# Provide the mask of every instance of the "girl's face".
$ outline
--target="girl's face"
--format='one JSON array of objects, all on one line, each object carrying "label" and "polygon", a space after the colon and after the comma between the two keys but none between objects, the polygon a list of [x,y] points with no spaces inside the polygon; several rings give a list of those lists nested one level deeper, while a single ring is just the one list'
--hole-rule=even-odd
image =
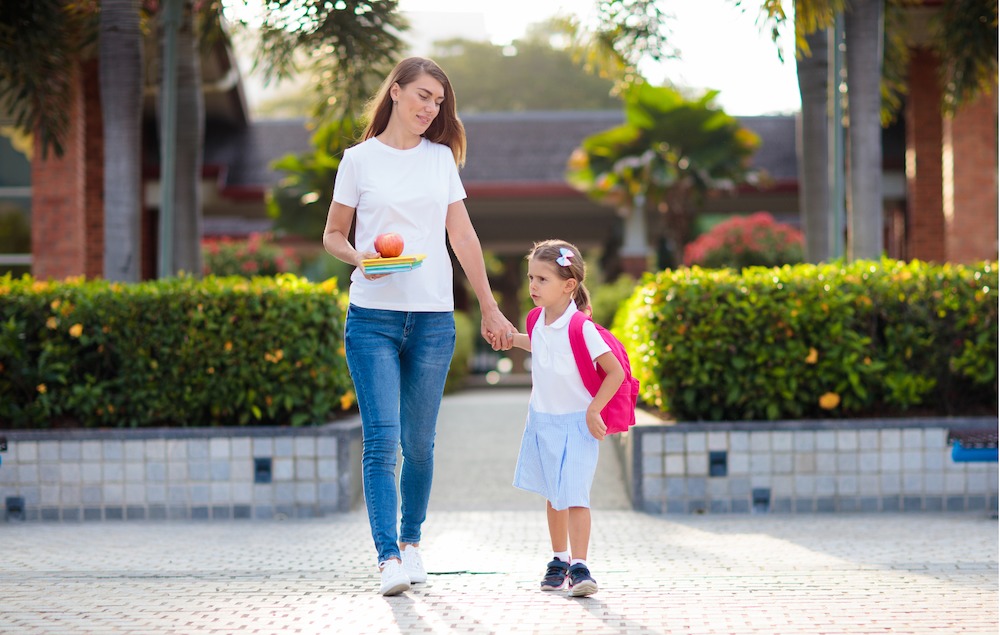
[{"label": "girl's face", "polygon": [[445,98],[445,91],[441,82],[426,73],[422,73],[413,81],[403,86],[394,83],[389,93],[395,102],[394,113],[408,131],[418,136],[423,135],[440,111],[440,107]]},{"label": "girl's face", "polygon": [[532,258],[529,262],[528,267],[529,293],[535,305],[543,308],[556,310],[561,313],[572,299],[572,294],[575,289],[576,282],[573,278],[565,279],[559,275],[558,266],[553,263]]}]

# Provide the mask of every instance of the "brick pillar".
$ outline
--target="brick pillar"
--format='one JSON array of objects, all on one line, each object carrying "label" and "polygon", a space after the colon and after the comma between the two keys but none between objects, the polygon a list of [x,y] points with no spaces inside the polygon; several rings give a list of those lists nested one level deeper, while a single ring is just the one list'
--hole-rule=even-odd
[{"label": "brick pillar", "polygon": [[998,258],[997,236],[998,232],[998,128],[997,93],[995,85],[992,93],[981,97],[974,103],[962,107],[953,117],[944,120],[945,159],[944,163],[946,243],[946,255],[949,262],[971,263],[980,260],[993,260]]},{"label": "brick pillar", "polygon": [[909,68],[909,93],[905,110],[906,130],[906,172],[908,207],[905,258],[941,262],[945,260],[945,229],[942,193],[942,143],[943,125],[941,113],[941,92],[938,73],[939,63],[937,56],[928,49],[914,49]]},{"label": "brick pillar", "polygon": [[39,279],[61,279],[71,276],[97,277],[103,275],[103,136],[100,107],[97,64],[95,60],[83,63],[72,71],[73,94],[69,105],[69,126],[63,146],[64,154],[58,158],[51,149],[46,158],[42,158],[41,145],[36,134],[35,158],[32,164],[32,274]]}]

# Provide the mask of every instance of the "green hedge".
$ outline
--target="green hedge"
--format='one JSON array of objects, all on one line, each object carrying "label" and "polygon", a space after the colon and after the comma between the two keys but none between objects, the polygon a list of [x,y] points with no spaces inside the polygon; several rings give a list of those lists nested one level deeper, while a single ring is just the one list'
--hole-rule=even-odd
[{"label": "green hedge", "polygon": [[335,413],[353,405],[350,379],[343,353],[344,298],[333,280],[318,285],[290,275],[273,278],[180,278],[135,284],[121,284],[98,281],[41,282],[28,278],[0,277],[0,428],[65,426],[108,427],[323,424]]},{"label": "green hedge", "polygon": [[479,331],[475,328],[469,315],[459,310],[454,313],[456,332],[456,339],[455,348],[445,387],[445,393],[454,392],[463,388],[470,369],[470,361],[475,348],[476,339],[479,335]]},{"label": "green hedge", "polygon": [[735,420],[997,413],[997,262],[968,266],[887,260],[734,270],[677,269],[646,275],[617,315],[614,330],[629,350],[634,372],[642,384],[641,400],[678,420]]}]

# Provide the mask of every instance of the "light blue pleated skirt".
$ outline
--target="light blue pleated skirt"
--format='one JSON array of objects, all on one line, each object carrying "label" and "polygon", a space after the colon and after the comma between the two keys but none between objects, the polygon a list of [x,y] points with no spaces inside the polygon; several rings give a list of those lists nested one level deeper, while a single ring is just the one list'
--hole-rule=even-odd
[{"label": "light blue pleated skirt", "polygon": [[587,426],[585,412],[554,415],[542,413],[529,409],[513,481],[515,487],[539,494],[547,499],[555,510],[561,510],[570,507],[590,507],[590,491],[597,465],[599,450],[599,441],[593,437]]}]

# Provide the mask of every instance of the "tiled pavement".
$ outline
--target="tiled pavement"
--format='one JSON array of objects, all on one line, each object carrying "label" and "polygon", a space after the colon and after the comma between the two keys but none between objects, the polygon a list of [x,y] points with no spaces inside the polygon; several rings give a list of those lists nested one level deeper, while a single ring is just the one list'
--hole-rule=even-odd
[{"label": "tiled pavement", "polygon": [[370,536],[363,511],[317,520],[93,523],[0,523],[0,634],[129,633],[760,633],[765,634],[868,633],[998,633],[998,522],[984,514],[875,514],[650,516],[628,510],[614,452],[605,446],[594,495],[594,526],[590,562],[602,590],[592,598],[574,599],[535,590],[549,553],[541,500],[509,486],[528,394],[522,389],[466,392],[446,399],[439,428],[436,481],[422,548],[430,582],[394,599],[379,597]]}]

